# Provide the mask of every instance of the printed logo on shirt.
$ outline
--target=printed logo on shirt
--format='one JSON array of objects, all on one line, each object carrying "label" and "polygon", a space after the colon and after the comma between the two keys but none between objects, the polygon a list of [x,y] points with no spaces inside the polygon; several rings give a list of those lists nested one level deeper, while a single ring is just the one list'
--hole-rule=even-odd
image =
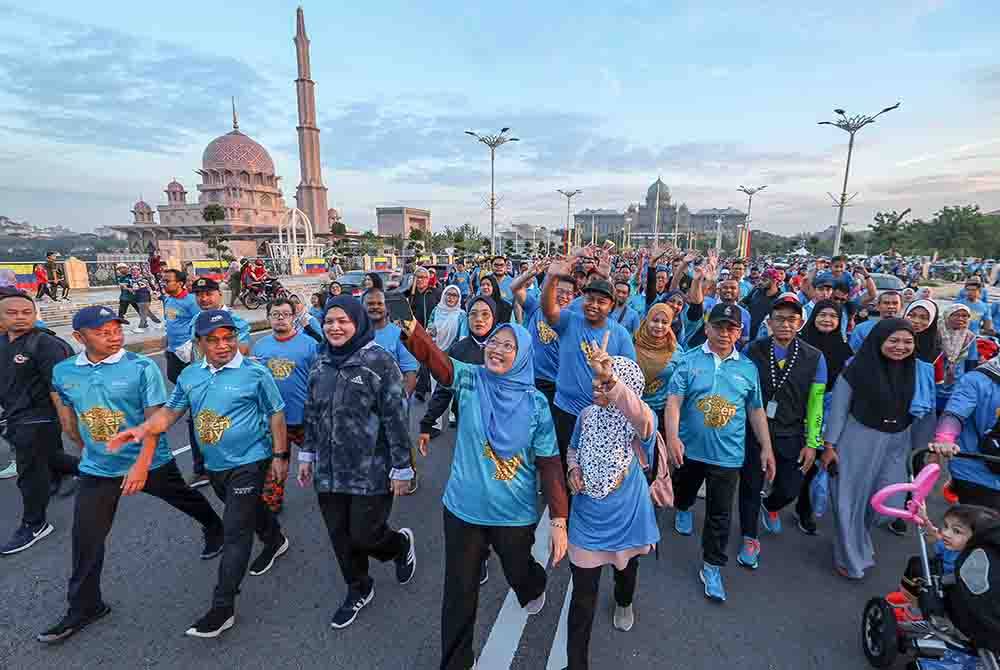
[{"label": "printed logo on shirt", "polygon": [[119,432],[119,428],[124,424],[126,416],[123,412],[104,407],[94,407],[80,414],[81,419],[87,427],[92,437],[96,442],[103,443],[107,442]]},{"label": "printed logo on shirt", "polygon": [[166,320],[177,320],[177,310],[173,308],[169,308],[164,312]]},{"label": "printed logo on shirt", "polygon": [[656,394],[663,386],[663,382],[660,378],[656,378],[651,381],[647,382],[644,388],[643,395],[648,396]]},{"label": "printed logo on shirt", "polygon": [[558,339],[558,335],[544,320],[540,319],[536,322],[539,341],[546,345]]},{"label": "printed logo on shirt", "polygon": [[358,375],[350,380],[351,382],[352,383],[362,385],[364,383],[360,375]]},{"label": "printed logo on shirt", "polygon": [[14,363],[20,365],[29,361],[29,357],[24,355],[25,354],[17,353],[13,358]]},{"label": "printed logo on shirt", "polygon": [[256,491],[254,486],[249,486],[247,487],[235,487],[232,489],[233,495],[238,495],[243,496],[252,494]]},{"label": "printed logo on shirt", "polygon": [[221,415],[211,410],[202,410],[195,418],[195,427],[199,443],[205,445],[215,445],[220,441],[225,431],[231,427],[231,419]]},{"label": "printed logo on shirt", "polygon": [[295,367],[295,362],[284,358],[273,358],[267,361],[267,366],[276,380],[285,380],[290,376]]},{"label": "printed logo on shirt", "polygon": [[495,452],[487,441],[484,446],[484,455],[488,460],[492,461],[495,467],[494,478],[499,481],[510,481],[514,479],[522,463],[521,455],[515,455],[508,459],[501,459]]},{"label": "printed logo on shirt", "polygon": [[704,426],[715,429],[724,428],[735,416],[737,412],[737,407],[719,395],[709,395],[698,401],[696,406],[704,415]]}]

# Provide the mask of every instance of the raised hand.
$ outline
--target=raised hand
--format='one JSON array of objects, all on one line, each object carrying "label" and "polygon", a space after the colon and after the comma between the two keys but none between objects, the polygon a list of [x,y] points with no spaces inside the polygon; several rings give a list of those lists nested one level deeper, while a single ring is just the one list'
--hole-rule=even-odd
[{"label": "raised hand", "polygon": [[589,345],[590,354],[588,357],[588,361],[595,379],[605,384],[613,378],[613,360],[607,351],[610,334],[610,329],[604,333],[603,341],[600,345],[595,341],[591,341]]}]

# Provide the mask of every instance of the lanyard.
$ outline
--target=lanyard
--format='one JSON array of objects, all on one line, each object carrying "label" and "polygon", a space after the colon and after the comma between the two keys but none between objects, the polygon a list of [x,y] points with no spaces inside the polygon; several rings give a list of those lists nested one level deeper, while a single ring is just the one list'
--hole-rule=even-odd
[{"label": "lanyard", "polygon": [[789,349],[790,359],[786,353],[786,364],[783,370],[784,375],[778,381],[778,367],[775,352],[775,344],[772,336],[769,354],[770,372],[773,391],[772,398],[776,397],[779,390],[788,379],[796,361],[799,351],[799,344],[796,337],[793,341]]}]

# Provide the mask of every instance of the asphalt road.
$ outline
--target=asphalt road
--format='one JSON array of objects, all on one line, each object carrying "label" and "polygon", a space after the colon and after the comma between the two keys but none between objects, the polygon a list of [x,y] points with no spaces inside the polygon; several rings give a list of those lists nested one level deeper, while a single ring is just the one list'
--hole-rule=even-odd
[{"label": "asphalt road", "polygon": [[[217,640],[196,640],[182,632],[208,609],[218,561],[200,562],[201,534],[192,521],[156,499],[142,494],[122,501],[108,545],[103,578],[104,597],[113,613],[60,646],[47,647],[35,642],[35,635],[62,617],[70,568],[72,499],[54,499],[48,511],[56,532],[28,551],[0,559],[0,669],[187,668],[298,668],[400,670],[436,668],[439,661],[439,625],[443,572],[441,496],[450,465],[452,434],[447,432],[433,442],[431,455],[420,462],[421,487],[414,496],[401,499],[393,511],[393,524],[413,528],[417,541],[417,573],[410,585],[397,585],[391,564],[373,564],[377,596],[350,628],[336,632],[327,623],[346,592],[312,493],[290,483],[282,522],[292,548],[264,577],[246,577],[237,604],[237,625]],[[627,634],[611,629],[610,575],[606,572],[591,647],[592,668],[715,670],[728,667],[752,670],[860,669],[867,667],[859,642],[859,617],[867,598],[896,588],[906,557],[918,551],[914,534],[899,539],[880,529],[875,534],[878,565],[860,583],[850,583],[832,574],[829,517],[821,520],[821,536],[808,538],[795,529],[789,512],[783,535],[765,537],[760,569],[753,573],[736,565],[738,527],[731,538],[730,566],[724,570],[729,600],[721,605],[707,602],[697,578],[700,556],[698,533],[686,539],[672,533],[672,511],[660,514],[664,536],[658,561],[651,556],[641,560],[635,627]],[[496,557],[490,560],[491,578],[481,591],[476,643],[480,670],[560,670],[565,664],[565,614],[568,603],[569,569],[565,562],[549,571],[548,601],[542,612],[528,621],[511,600]],[[0,482],[0,532],[5,538],[19,520],[21,504],[13,479]],[[188,442],[183,421],[168,434],[172,448],[181,450]],[[534,552],[543,559],[548,554],[542,526]],[[177,459],[185,473],[190,471],[190,454],[182,451]],[[697,505],[696,529],[702,524],[702,507]],[[203,489],[218,509],[222,507],[207,488]]]}]

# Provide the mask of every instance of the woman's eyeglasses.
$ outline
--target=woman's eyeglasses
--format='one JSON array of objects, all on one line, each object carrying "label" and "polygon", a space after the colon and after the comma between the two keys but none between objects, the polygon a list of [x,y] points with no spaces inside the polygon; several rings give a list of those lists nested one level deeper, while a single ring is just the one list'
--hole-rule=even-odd
[{"label": "woman's eyeglasses", "polygon": [[513,353],[516,349],[516,344],[509,342],[503,342],[495,340],[491,340],[486,343],[485,348],[488,350],[499,351],[505,354]]}]

